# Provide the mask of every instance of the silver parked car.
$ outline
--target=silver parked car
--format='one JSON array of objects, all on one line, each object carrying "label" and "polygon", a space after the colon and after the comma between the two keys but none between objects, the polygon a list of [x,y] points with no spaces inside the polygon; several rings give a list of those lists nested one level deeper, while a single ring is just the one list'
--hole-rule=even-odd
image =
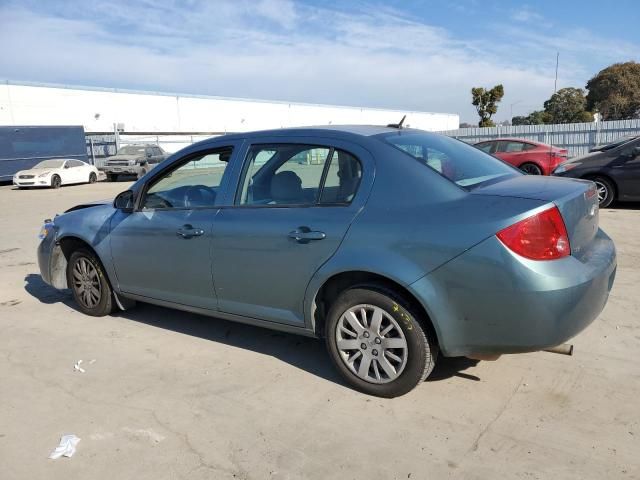
[{"label": "silver parked car", "polygon": [[325,339],[332,362],[350,385],[366,393],[387,397],[399,396],[418,386],[431,372],[439,355],[485,358],[502,354],[535,351],[561,344],[587,327],[603,309],[615,277],[617,255],[612,241],[598,226],[598,197],[593,182],[528,175],[475,148],[452,138],[397,126],[383,127],[360,126],[288,129],[230,135],[207,140],[182,150],[110,202],[79,205],[44,225],[38,255],[42,279],[57,288],[70,288],[81,312],[97,317],[144,302]]},{"label": "silver parked car", "polygon": [[102,169],[105,173],[108,181],[116,181],[120,175],[134,175],[139,179],[158,164],[166,159],[168,155],[161,147],[151,144],[135,144],[124,146],[118,150],[115,156],[109,157]]}]

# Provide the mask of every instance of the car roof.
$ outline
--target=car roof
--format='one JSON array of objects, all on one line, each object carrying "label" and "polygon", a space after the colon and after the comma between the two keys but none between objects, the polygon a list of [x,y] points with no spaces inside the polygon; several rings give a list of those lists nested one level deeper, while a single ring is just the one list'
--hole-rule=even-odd
[{"label": "car roof", "polygon": [[[380,134],[398,132],[399,128],[393,127],[370,125],[328,125],[324,126],[317,126],[295,127],[237,133],[224,135],[224,139],[238,139],[250,137],[291,136],[309,136],[324,135],[338,137],[369,137]],[[411,131],[424,133],[428,133],[421,130],[406,128],[402,128],[401,131]]]},{"label": "car roof", "polygon": [[490,139],[481,141],[476,143],[476,145],[478,144],[491,142],[496,141],[515,141],[520,142],[527,143],[540,146],[549,146],[549,145],[539,142],[533,140],[513,137],[499,137],[501,138]]}]

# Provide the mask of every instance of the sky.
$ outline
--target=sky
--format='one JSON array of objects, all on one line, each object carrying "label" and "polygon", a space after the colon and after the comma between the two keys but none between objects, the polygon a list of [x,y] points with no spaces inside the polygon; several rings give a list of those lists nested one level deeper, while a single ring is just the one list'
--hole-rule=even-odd
[{"label": "sky", "polygon": [[635,0],[532,1],[528,3],[491,0],[427,1],[408,0],[366,1],[222,0],[50,0],[0,0],[0,80],[39,82],[154,91],[452,113],[458,113],[462,122],[477,123],[477,115],[471,103],[470,88],[503,84],[506,91],[495,119],[500,121],[538,109],[553,92],[556,56],[559,51],[558,87],[584,87],[589,78],[612,63],[640,59],[640,8]]}]

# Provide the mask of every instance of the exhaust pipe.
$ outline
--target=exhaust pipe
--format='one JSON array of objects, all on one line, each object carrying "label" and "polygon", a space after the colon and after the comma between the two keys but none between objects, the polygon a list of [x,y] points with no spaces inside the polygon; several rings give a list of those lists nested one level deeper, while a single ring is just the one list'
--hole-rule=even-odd
[{"label": "exhaust pipe", "polygon": [[553,353],[565,355],[572,356],[573,352],[573,345],[571,344],[565,344],[567,343],[548,348],[543,350],[543,351]]}]

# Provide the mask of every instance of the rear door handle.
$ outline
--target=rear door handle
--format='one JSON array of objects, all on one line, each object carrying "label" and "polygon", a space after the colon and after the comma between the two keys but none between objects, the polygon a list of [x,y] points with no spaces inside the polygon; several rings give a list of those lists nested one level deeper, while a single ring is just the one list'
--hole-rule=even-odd
[{"label": "rear door handle", "polygon": [[305,244],[311,241],[321,240],[326,238],[326,233],[319,231],[313,231],[308,227],[302,226],[288,233],[288,237],[295,240],[299,243]]},{"label": "rear door handle", "polygon": [[204,234],[204,229],[195,228],[190,224],[186,224],[177,230],[177,235],[185,239],[189,239],[195,237],[200,236]]}]

